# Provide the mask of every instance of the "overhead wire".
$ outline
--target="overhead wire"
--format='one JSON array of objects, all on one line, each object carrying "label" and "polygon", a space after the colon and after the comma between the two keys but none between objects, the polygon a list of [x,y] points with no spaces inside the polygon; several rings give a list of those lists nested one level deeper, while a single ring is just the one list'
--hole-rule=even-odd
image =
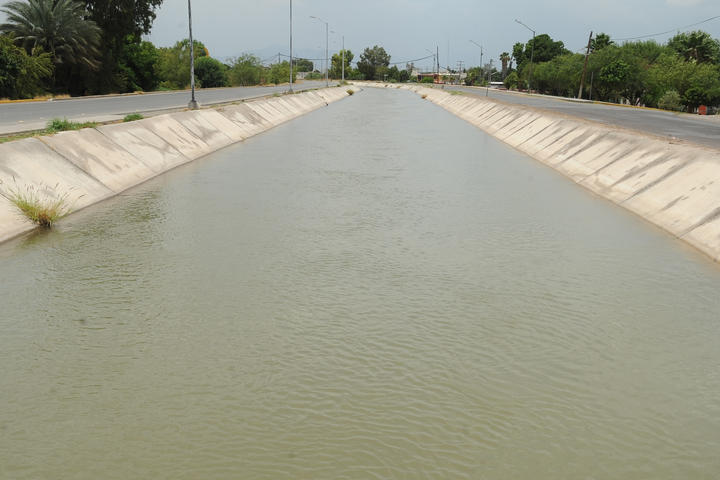
[{"label": "overhead wire", "polygon": [[636,40],[655,37],[668,34],[700,25],[711,21],[720,18],[720,15],[718,15],[701,21],[699,22],[684,26],[671,29],[663,32],[652,34],[633,37],[622,38],[614,39],[617,41],[623,41]]}]

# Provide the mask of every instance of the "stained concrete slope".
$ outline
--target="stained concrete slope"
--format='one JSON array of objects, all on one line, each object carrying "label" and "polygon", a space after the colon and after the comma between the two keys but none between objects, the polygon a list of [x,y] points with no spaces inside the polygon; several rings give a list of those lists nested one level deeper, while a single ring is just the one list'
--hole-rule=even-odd
[{"label": "stained concrete slope", "polygon": [[10,190],[22,193],[32,191],[43,197],[56,201],[63,196],[67,197],[68,202],[80,208],[99,201],[112,195],[112,190],[36,138],[30,138],[19,141],[10,142],[0,145],[0,180],[4,194]]},{"label": "stained concrete slope", "polygon": [[158,174],[190,161],[164,139],[138,122],[126,123],[102,126],[97,128],[99,132],[141,161],[157,174]]},{"label": "stained concrete slope", "polygon": [[324,90],[299,93],[286,97],[270,98],[213,109],[173,113],[133,122],[108,125],[45,137],[25,139],[0,145],[0,242],[16,236],[35,228],[9,200],[13,191],[36,192],[39,197],[52,201],[64,196],[73,209],[79,209],[105,199],[173,168],[231,144],[268,130],[274,126],[348,96],[346,89],[331,88]]},{"label": "stained concrete slope", "polygon": [[[716,260],[720,260],[720,151],[706,147],[609,126],[532,108],[504,104],[480,97],[457,95],[433,88],[403,86],[462,118],[513,147],[554,168],[586,188],[634,212],[694,246]],[[369,85],[388,88],[381,84]]]},{"label": "stained concrete slope", "polygon": [[63,132],[53,136],[40,137],[39,140],[76,166],[98,180],[116,193],[141,183],[155,175],[154,171],[144,163],[95,129],[84,129],[77,131]]}]

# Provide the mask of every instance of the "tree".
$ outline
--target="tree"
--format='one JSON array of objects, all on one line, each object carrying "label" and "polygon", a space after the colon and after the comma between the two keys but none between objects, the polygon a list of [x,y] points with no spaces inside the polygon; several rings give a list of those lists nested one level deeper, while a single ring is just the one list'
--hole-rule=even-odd
[{"label": "tree", "polygon": [[669,40],[668,46],[675,51],[686,60],[693,60],[700,63],[720,63],[720,42],[712,38],[707,32],[701,31],[694,31],[689,33],[681,33]]},{"label": "tree", "polygon": [[519,79],[518,75],[516,71],[513,71],[505,78],[504,82],[504,86],[508,89],[515,89],[518,87]]},{"label": "tree", "polygon": [[99,65],[98,59],[101,30],[95,22],[86,19],[87,13],[84,3],[74,0],[26,0],[9,2],[0,10],[7,15],[7,21],[0,26],[0,32],[13,34],[16,44],[23,46],[28,53],[39,47],[50,54],[54,63],[72,65],[81,64],[92,69],[97,69]]},{"label": "tree", "polygon": [[563,41],[554,41],[548,34],[540,34],[526,43],[525,50],[525,58],[529,60],[532,54],[533,62],[537,63],[549,61],[556,57],[569,52],[564,46]]},{"label": "tree", "polygon": [[228,78],[231,86],[243,86],[258,85],[261,81],[261,76],[262,66],[259,58],[249,54],[244,54],[241,56],[233,59],[230,63],[230,68],[228,72]]},{"label": "tree", "polygon": [[[266,81],[273,84],[277,85],[283,83],[289,82],[290,76],[290,67],[288,61],[281,62],[283,63],[274,64],[270,67]],[[293,72],[293,81],[295,78],[295,72]]]},{"label": "tree", "polygon": [[502,66],[502,78],[505,79],[507,75],[508,71],[508,65],[511,59],[511,55],[507,52],[503,52],[500,56],[499,58],[501,62]]},{"label": "tree", "polygon": [[474,67],[467,70],[467,74],[465,79],[465,83],[467,86],[471,86],[479,84],[483,81],[483,71],[481,67]]},{"label": "tree", "polygon": [[37,49],[33,53],[33,55],[28,55],[25,50],[15,45],[11,36],[0,35],[0,98],[9,98],[13,99],[24,98],[31,98],[43,91],[43,82],[52,76],[53,64],[50,54]]},{"label": "tree", "polygon": [[602,50],[602,49],[615,44],[611,39],[610,35],[603,33],[599,33],[592,39],[591,44],[591,53],[593,53]]},{"label": "tree", "polygon": [[202,88],[211,88],[227,86],[228,81],[226,72],[227,67],[219,61],[213,58],[206,56],[198,58],[195,64],[195,75]]},{"label": "tree", "polygon": [[[331,78],[341,78],[343,69],[343,49],[340,52],[332,56],[332,60],[330,74]],[[350,65],[354,57],[353,53],[349,50],[345,50],[345,69],[346,77],[350,72],[351,69]]]},{"label": "tree", "polygon": [[[525,62],[526,58],[525,45],[519,42],[513,45],[512,56],[515,60],[518,67]],[[529,60],[529,52],[527,57]]]},{"label": "tree", "polygon": [[312,61],[306,59],[298,58],[293,60],[294,71],[301,72],[312,72],[314,68],[314,65]]},{"label": "tree", "polygon": [[388,68],[391,58],[383,48],[376,45],[372,48],[366,48],[360,58],[360,60],[357,64],[357,68],[363,75],[366,80],[374,80],[378,79],[382,80],[382,76]]},{"label": "tree", "polygon": [[575,54],[569,53],[554,58],[550,61],[541,63],[535,66],[533,74],[534,80],[534,88],[543,93],[562,96],[574,96],[579,87],[584,60],[584,56],[580,54]]},{"label": "tree", "polygon": [[125,79],[124,86],[124,90],[129,91],[152,91],[156,89],[160,81],[157,69],[160,54],[158,50],[151,42],[145,41],[138,42],[133,36],[128,36],[124,46],[119,64],[119,70]]},{"label": "tree", "polygon": [[627,81],[630,74],[630,65],[621,60],[614,60],[601,68],[598,78],[597,86],[598,90],[604,89],[605,93],[605,97],[615,100],[619,100],[623,86]]},{"label": "tree", "polygon": [[137,43],[141,42],[142,35],[150,33],[153,22],[156,16],[155,11],[161,5],[163,0],[83,0],[89,14],[89,18],[101,28],[102,33],[100,53],[101,65],[98,71],[83,75],[83,80],[87,85],[87,89],[95,93],[106,93],[112,91],[123,90],[123,80],[120,65],[127,38],[131,36]]},{"label": "tree", "polygon": [[[176,43],[172,48],[160,48],[157,66],[157,71],[161,81],[160,86],[169,89],[182,89],[187,87],[190,82],[190,45],[189,38]],[[196,61],[201,57],[207,56],[207,51],[204,45],[200,41],[194,40],[194,54]]]}]

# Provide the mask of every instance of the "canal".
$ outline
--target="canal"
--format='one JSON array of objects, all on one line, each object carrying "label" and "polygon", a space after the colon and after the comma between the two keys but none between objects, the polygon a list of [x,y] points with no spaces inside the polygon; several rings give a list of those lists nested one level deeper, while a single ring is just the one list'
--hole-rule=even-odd
[{"label": "canal", "polygon": [[68,217],[54,232],[34,234],[0,246],[0,479],[368,479],[641,479],[714,478],[720,468],[720,268],[691,248],[409,92],[368,90],[153,180],[118,197]]}]

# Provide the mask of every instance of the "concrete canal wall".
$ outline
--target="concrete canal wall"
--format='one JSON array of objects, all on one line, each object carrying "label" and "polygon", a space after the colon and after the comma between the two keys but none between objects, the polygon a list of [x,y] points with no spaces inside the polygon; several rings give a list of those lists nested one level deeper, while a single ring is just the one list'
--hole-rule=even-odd
[{"label": "concrete canal wall", "polygon": [[331,88],[257,100],[218,108],[167,114],[133,122],[107,125],[48,136],[32,138],[0,144],[0,243],[35,228],[8,199],[12,191],[35,192],[43,200],[54,201],[65,194],[68,203],[76,210],[106,199],[162,173],[229,145],[265,131],[275,126],[348,96],[346,88]]},{"label": "concrete canal wall", "polygon": [[586,188],[641,216],[709,255],[716,261],[720,261],[720,151],[670,139],[604,125],[537,109],[506,104],[479,97],[452,94],[439,89],[420,87],[402,87],[410,89],[520,151],[550,166]]}]

